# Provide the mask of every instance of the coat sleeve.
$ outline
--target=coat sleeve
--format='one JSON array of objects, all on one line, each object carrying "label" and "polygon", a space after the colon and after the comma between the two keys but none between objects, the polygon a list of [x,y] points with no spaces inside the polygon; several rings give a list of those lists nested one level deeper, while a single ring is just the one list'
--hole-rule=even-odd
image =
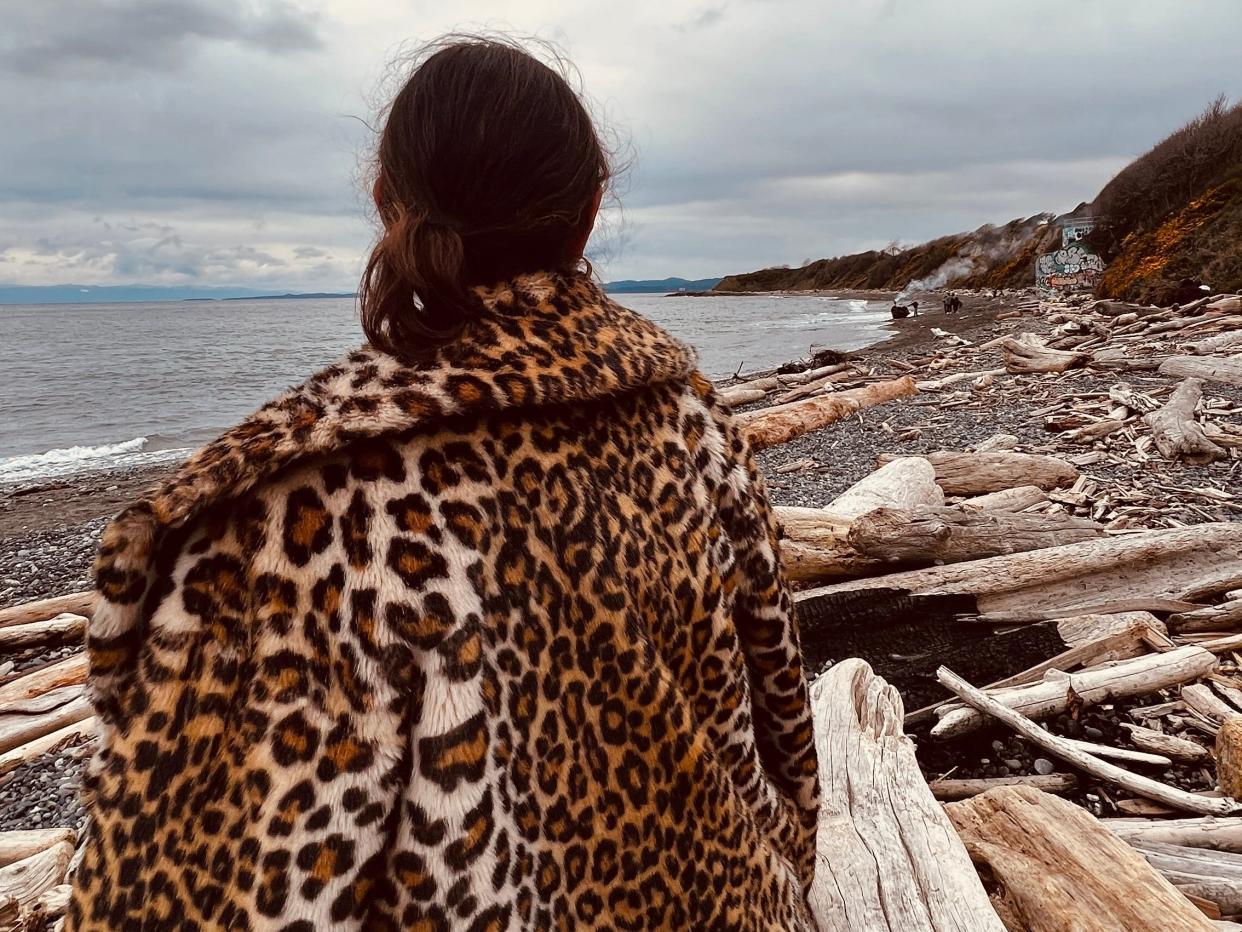
[{"label": "coat sleeve", "polygon": [[[366,592],[350,586],[339,564],[315,577],[276,557],[271,541],[290,529],[288,514],[268,514],[259,500],[251,508],[211,517],[151,542],[155,551],[146,585],[118,586],[117,550],[133,549],[132,539],[114,529],[101,552],[100,605],[89,635],[93,692],[102,725],[101,746],[86,778],[84,801],[91,821],[68,915],[67,929],[242,928],[359,929],[375,903],[384,899],[384,846],[403,762],[392,737],[415,697],[397,690],[379,670],[411,670],[412,658],[368,656],[343,644],[339,626],[366,627]],[[326,532],[328,517],[307,498],[290,533],[298,545]]]},{"label": "coat sleeve", "polygon": [[721,523],[731,539],[735,557],[734,625],[744,659],[750,690],[754,739],[762,766],[788,815],[783,821],[791,857],[807,886],[813,874],[820,791],[813,728],[793,600],[781,566],[776,525],[760,472],[740,428],[728,411],[717,406],[715,414],[724,436],[728,466],[720,500]]}]

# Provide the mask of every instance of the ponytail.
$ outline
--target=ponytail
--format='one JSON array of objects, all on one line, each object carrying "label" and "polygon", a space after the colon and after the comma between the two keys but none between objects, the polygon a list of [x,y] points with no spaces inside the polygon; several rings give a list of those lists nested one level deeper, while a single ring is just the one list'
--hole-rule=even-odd
[{"label": "ponytail", "polygon": [[395,206],[382,234],[371,253],[364,272],[359,295],[361,323],[370,344],[384,351],[408,359],[428,356],[440,346],[455,339],[483,307],[466,281],[464,248],[460,233],[451,224]]}]

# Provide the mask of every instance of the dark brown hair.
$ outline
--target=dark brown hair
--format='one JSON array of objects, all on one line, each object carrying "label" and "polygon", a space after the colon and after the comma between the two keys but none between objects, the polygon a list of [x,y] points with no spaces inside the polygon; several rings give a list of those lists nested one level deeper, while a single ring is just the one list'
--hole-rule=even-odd
[{"label": "dark brown hair", "polygon": [[430,55],[417,65],[389,106],[379,137],[374,192],[383,229],[364,270],[359,293],[362,326],[372,345],[401,356],[418,356],[452,339],[482,308],[471,287],[497,282],[524,272],[563,269],[581,258],[570,254],[598,193],[610,177],[609,160],[585,107],[562,75],[512,42],[488,38],[456,37],[434,44]]}]

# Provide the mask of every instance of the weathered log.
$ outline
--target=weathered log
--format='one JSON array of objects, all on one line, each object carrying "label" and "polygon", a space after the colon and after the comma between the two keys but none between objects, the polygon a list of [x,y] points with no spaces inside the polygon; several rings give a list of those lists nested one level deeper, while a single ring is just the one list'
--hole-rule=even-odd
[{"label": "weathered log", "polygon": [[1038,610],[1044,617],[1092,611],[1095,607],[1123,600],[1176,598],[1203,579],[1242,571],[1242,524],[1223,522],[1100,539],[1058,547],[838,583],[799,593],[799,614],[834,610],[848,593],[868,593],[868,618],[875,619],[893,611],[914,620],[940,602],[950,601],[963,612],[963,600],[978,614]]},{"label": "weathered log", "polygon": [[[970,496],[994,492],[1019,486],[1033,485],[1043,489],[1050,489],[1071,483],[1078,478],[1079,472],[1075,467],[1061,459],[1049,456],[1002,451],[975,453],[941,451],[924,455],[935,469],[936,480],[946,494]],[[878,459],[879,464],[886,464],[897,457],[892,454],[882,454]]]},{"label": "weathered log", "polygon": [[64,613],[47,620],[0,628],[0,651],[13,652],[29,648],[83,640],[88,619],[84,616],[68,613]]},{"label": "weathered log", "polygon": [[943,505],[944,493],[937,483],[935,470],[927,458],[915,456],[890,457],[880,468],[872,472],[837,497],[825,510],[852,519],[880,507],[906,508],[921,505]]},{"label": "weathered log", "polygon": [[945,807],[973,859],[997,884],[992,898],[1009,929],[1030,932],[1118,932],[1122,930],[1153,929],[1182,932],[1212,930],[1212,924],[1136,852],[1106,830],[1084,810],[1065,801],[1030,788],[1000,789]]},{"label": "weathered log", "polygon": [[93,706],[85,695],[79,693],[77,697],[49,711],[36,714],[11,713],[0,716],[0,754],[89,717],[93,711]]},{"label": "weathered log", "polygon": [[952,801],[970,798],[1000,787],[1015,786],[1024,786],[1044,792],[1055,793],[1069,792],[1079,784],[1075,775],[1071,774],[1054,773],[1046,775],[1023,775],[1003,777],[968,779],[943,779],[931,781],[929,786],[935,798],[944,801]]},{"label": "weathered log", "polygon": [[0,609],[0,628],[46,620],[62,614],[68,613],[90,617],[94,612],[95,594],[93,589],[62,596],[21,604]]},{"label": "weathered log", "polygon": [[0,685],[0,710],[6,709],[12,704],[31,699],[64,687],[84,684],[89,667],[89,662],[85,651],[56,662],[45,665]]},{"label": "weathered log", "polygon": [[917,386],[920,391],[935,391],[965,381],[973,381],[977,379],[984,379],[1006,374],[1008,370],[1004,368],[999,368],[980,371],[962,372],[952,374],[936,379],[918,381]]},{"label": "weathered log", "polygon": [[[1192,645],[1161,654],[1152,654],[1074,673],[1050,671],[1044,681],[1028,685],[1009,687],[987,693],[991,699],[1032,719],[1044,718],[1064,712],[1072,703],[1077,707],[1088,707],[1116,698],[1145,694],[1196,680],[1210,671],[1216,665],[1216,657],[1209,651]],[[973,708],[946,708],[930,733],[936,738],[949,738],[964,734],[987,723],[987,715]]]},{"label": "weathered log", "polygon": [[917,395],[917,388],[913,379],[907,376],[898,379],[871,384],[860,388],[802,400],[783,405],[737,415],[752,449],[761,450],[793,439],[805,433],[825,427],[862,409],[886,402]]},{"label": "weathered log", "polygon": [[1162,455],[1171,460],[1183,459],[1188,462],[1199,464],[1207,463],[1226,456],[1225,451],[1207,438],[1202,428],[1195,420],[1195,410],[1202,395],[1202,379],[1188,378],[1180,384],[1163,407],[1144,416],[1143,420],[1151,428],[1153,440]]},{"label": "weathered log", "polygon": [[998,433],[982,441],[973,448],[973,452],[984,452],[1000,450],[1013,450],[1019,443],[1019,439],[1016,435],[1004,433]]},{"label": "weathered log", "polygon": [[988,714],[1051,754],[1095,777],[1115,784],[1133,793],[1174,808],[1205,815],[1231,815],[1242,810],[1242,804],[1232,799],[1206,797],[1165,785],[1142,775],[1132,773],[1085,752],[1046,730],[1021,714],[988,696],[942,666],[937,674],[941,684],[978,711]]},{"label": "weathered log", "polygon": [[819,394],[824,389],[831,384],[856,378],[858,374],[850,364],[842,364],[837,366],[829,367],[832,371],[794,387],[775,398],[775,404],[782,405]]},{"label": "weathered log", "polygon": [[1189,378],[1196,378],[1220,382],[1242,387],[1242,359],[1231,359],[1207,356],[1177,356],[1166,359],[1159,367],[1160,374]]},{"label": "weathered log", "polygon": [[1235,329],[1227,331],[1205,339],[1189,344],[1190,350],[1196,355],[1209,355],[1223,351],[1233,351],[1235,347],[1242,350],[1242,330]]},{"label": "weathered log", "polygon": [[923,780],[911,741],[901,732],[902,702],[894,689],[875,676],[863,660],[844,660],[819,677],[810,690],[823,793],[817,841],[818,860],[808,899],[821,932],[869,931],[924,932],[947,930],[999,932],[1003,928],[956,833]]},{"label": "weathered log", "polygon": [[92,740],[96,733],[97,721],[93,715],[32,740],[0,754],[0,776],[62,745],[77,741]]},{"label": "weathered log", "polygon": [[1234,295],[1228,295],[1215,299],[1207,304],[1207,309],[1215,313],[1234,313],[1242,311],[1242,296]]},{"label": "weathered log", "polygon": [[1209,759],[1212,755],[1206,748],[1188,739],[1156,731],[1136,724],[1123,722],[1122,726],[1128,730],[1131,740],[1139,749],[1164,755],[1176,760],[1192,763],[1200,763]]},{"label": "weathered log", "polygon": [[52,828],[48,829],[23,830],[0,832],[0,868],[34,855],[62,842],[76,844],[77,834],[70,828]]},{"label": "weathered log", "polygon": [[1221,699],[1206,685],[1196,683],[1180,687],[1180,696],[1185,704],[1214,723],[1220,725],[1231,719],[1240,715],[1239,711]]},{"label": "weathered log", "polygon": [[1002,511],[1019,512],[1048,500],[1048,493],[1034,484],[1010,488],[965,499],[958,503],[959,508],[974,511]]},{"label": "weathered log", "polygon": [[1022,374],[1029,373],[1061,372],[1082,366],[1091,359],[1091,355],[1086,353],[1053,349],[1041,343],[1029,342],[1009,337],[1001,341],[1000,347],[1006,368],[1010,372]]},{"label": "weathered log", "polygon": [[1224,631],[1242,625],[1242,599],[1234,599],[1218,605],[1208,606],[1186,612],[1176,613],[1168,617],[1168,624],[1171,629],[1180,633],[1186,633],[1206,631]]},{"label": "weathered log", "polygon": [[914,561],[951,563],[1068,544],[1104,536],[1103,527],[1089,520],[1066,515],[1053,516],[971,511],[950,507],[922,506],[914,509],[878,508],[860,516],[849,529],[848,541],[859,553],[892,562]]},{"label": "weathered log", "polygon": [[1102,824],[1119,837],[1132,844],[1166,843],[1220,851],[1242,852],[1242,817],[1207,817],[1177,819],[1111,818],[1102,820]]},{"label": "weathered log", "polygon": [[22,910],[29,908],[49,889],[64,882],[67,868],[74,852],[74,845],[68,841],[62,841],[28,857],[0,868],[0,898],[11,897],[16,900]]},{"label": "weathered log", "polygon": [[1236,914],[1242,911],[1242,855],[1155,842],[1137,842],[1132,846],[1155,869],[1185,895],[1201,897],[1215,903],[1223,913]]},{"label": "weathered log", "polygon": [[760,389],[751,389],[739,387],[721,390],[718,397],[721,402],[731,407],[735,407],[761,400],[767,396],[767,391]]}]

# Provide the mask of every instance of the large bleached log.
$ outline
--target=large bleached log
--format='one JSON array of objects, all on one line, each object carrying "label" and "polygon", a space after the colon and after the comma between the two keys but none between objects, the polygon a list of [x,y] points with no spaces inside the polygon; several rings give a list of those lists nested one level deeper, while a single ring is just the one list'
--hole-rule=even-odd
[{"label": "large bleached log", "polygon": [[[1143,694],[1193,681],[1208,673],[1216,665],[1216,657],[1211,652],[1197,646],[1188,646],[1164,653],[1148,655],[1070,674],[1050,671],[1045,681],[1024,686],[1008,687],[987,693],[992,699],[1030,718],[1044,718],[1064,712],[1072,702],[1077,706],[1091,706],[1116,698]],[[974,708],[947,708],[930,733],[937,738],[955,737],[987,724],[987,716]]]},{"label": "large bleached log", "polygon": [[1154,442],[1162,455],[1171,460],[1181,459],[1198,464],[1208,463],[1225,456],[1225,451],[1207,438],[1202,427],[1195,421],[1195,411],[1202,394],[1202,379],[1188,378],[1180,384],[1163,407],[1144,416],[1143,420],[1151,429]]},{"label": "large bleached log", "polygon": [[999,932],[1003,929],[963,846],[921,775],[911,741],[902,733],[902,701],[894,689],[873,674],[865,662],[856,659],[841,662],[819,677],[810,689],[823,795],[817,840],[818,860],[808,899],[821,932],[926,932],[947,930]]},{"label": "large bleached log", "polygon": [[41,895],[51,888],[64,882],[68,866],[74,852],[74,845],[68,841],[61,841],[29,857],[0,868],[0,899],[11,897],[16,900],[20,908],[24,910],[34,905]]},{"label": "large bleached log", "polygon": [[1033,373],[1060,372],[1081,366],[1091,359],[1090,354],[1078,352],[1057,350],[1038,343],[1009,338],[1005,338],[999,343],[1006,368],[1013,373]]},{"label": "large bleached log", "polygon": [[39,668],[16,678],[0,686],[0,712],[7,710],[12,706],[44,695],[54,690],[84,684],[89,667],[89,662],[85,651]]},{"label": "large bleached log", "polygon": [[937,483],[935,469],[925,457],[891,457],[887,462],[842,493],[825,509],[837,515],[856,518],[876,508],[885,507],[907,508],[922,505],[944,505],[944,493]]},{"label": "large bleached log", "polygon": [[1163,932],[1207,932],[1212,923],[1136,852],[1111,834],[1086,811],[1054,796],[1028,788],[1015,787],[997,790],[945,807],[973,859],[996,883],[995,901],[1010,930],[1033,932],[1118,932],[1122,930],[1159,929]]},{"label": "large bleached log", "polygon": [[15,713],[0,715],[0,754],[85,719],[92,714],[93,708],[88,698],[84,694],[77,697],[49,711],[36,714]]},{"label": "large bleached log", "polygon": [[1222,851],[1242,853],[1242,817],[1207,817],[1178,819],[1112,818],[1102,820],[1102,824],[1119,837],[1132,844],[1166,843]]},{"label": "large bleached log", "polygon": [[1066,515],[1025,515],[1013,513],[968,511],[951,507],[922,506],[914,509],[877,508],[857,518],[849,530],[849,542],[860,553],[894,562],[917,561],[952,563],[1069,544],[1104,536],[1103,527],[1089,520]]},{"label": "large bleached log", "polygon": [[1053,793],[1069,792],[1079,784],[1075,775],[1055,773],[1046,775],[1023,775],[1004,777],[968,779],[943,779],[932,781],[929,785],[934,797],[939,800],[950,801],[965,799],[982,794],[999,787],[1014,786],[1025,786],[1039,791]]},{"label": "large bleached log", "polygon": [[766,397],[767,391],[760,389],[746,388],[740,386],[722,390],[719,394],[719,400],[733,408],[739,406],[761,400]]},{"label": "large bleached log", "polygon": [[805,433],[825,427],[862,409],[886,402],[917,395],[917,388],[913,379],[907,376],[894,380],[874,383],[860,388],[802,400],[783,405],[738,415],[752,449],[761,450],[793,439]]},{"label": "large bleached log", "polygon": [[[1034,485],[1042,489],[1051,489],[1074,482],[1079,477],[1079,471],[1071,464],[1055,457],[1006,451],[974,452],[937,451],[924,456],[935,468],[936,480],[946,494],[954,495],[975,496],[1020,486]],[[896,458],[893,454],[883,454],[877,459],[881,465]]]},{"label": "large bleached log", "polygon": [[0,628],[46,620],[62,614],[69,613],[90,617],[94,612],[95,594],[93,590],[79,592],[0,609]]},{"label": "large bleached log", "polygon": [[856,378],[858,374],[851,364],[841,364],[836,366],[828,367],[832,371],[793,387],[775,399],[776,405],[783,405],[818,394],[831,384]]},{"label": "large bleached log", "polygon": [[848,541],[848,529],[855,518],[878,507],[943,503],[943,493],[935,482],[933,469],[926,460],[915,457],[901,458],[870,474],[849,488],[823,509],[778,507],[775,512],[782,536],[781,555],[787,577],[793,582],[808,583],[839,579],[851,579],[883,572],[885,561],[860,554]]},{"label": "large bleached log", "polygon": [[1177,356],[1166,359],[1159,367],[1160,374],[1216,381],[1242,387],[1242,359],[1233,359],[1205,356]]},{"label": "large bleached log", "polygon": [[0,628],[0,651],[14,652],[28,648],[54,644],[60,644],[70,641],[80,641],[84,638],[88,619],[84,616],[68,613],[64,613],[47,620]]},{"label": "large bleached log", "polygon": [[0,754],[0,776],[36,759],[42,755],[62,745],[76,741],[91,740],[96,735],[97,721],[93,715],[11,749]]},{"label": "large bleached log", "polygon": [[844,598],[847,594],[865,591],[873,594],[868,603],[869,619],[896,612],[915,620],[938,601],[950,600],[961,611],[967,598],[976,613],[1038,611],[1037,618],[1090,612],[1103,605],[1139,599],[1177,599],[1197,580],[1242,572],[1242,523],[1223,522],[1088,541],[1070,545],[838,583],[799,593],[799,616],[839,610],[843,603],[856,604],[857,597]]},{"label": "large bleached log", "polygon": [[1233,815],[1242,810],[1242,803],[1228,798],[1205,797],[1166,785],[1142,775],[1133,773],[1087,753],[1061,737],[1052,734],[1020,713],[995,700],[942,666],[936,675],[940,683],[972,707],[996,719],[1050,754],[1099,779],[1113,783],[1132,793],[1164,804],[1169,807],[1204,815]]},{"label": "large bleached log", "polygon": [[1002,511],[1019,512],[1034,505],[1048,501],[1048,492],[1033,485],[1010,488],[965,499],[958,503],[959,507],[973,511]]},{"label": "large bleached log", "polygon": [[76,833],[70,828],[53,828],[47,829],[23,830],[0,832],[0,868],[34,855],[60,843],[76,844]]}]

